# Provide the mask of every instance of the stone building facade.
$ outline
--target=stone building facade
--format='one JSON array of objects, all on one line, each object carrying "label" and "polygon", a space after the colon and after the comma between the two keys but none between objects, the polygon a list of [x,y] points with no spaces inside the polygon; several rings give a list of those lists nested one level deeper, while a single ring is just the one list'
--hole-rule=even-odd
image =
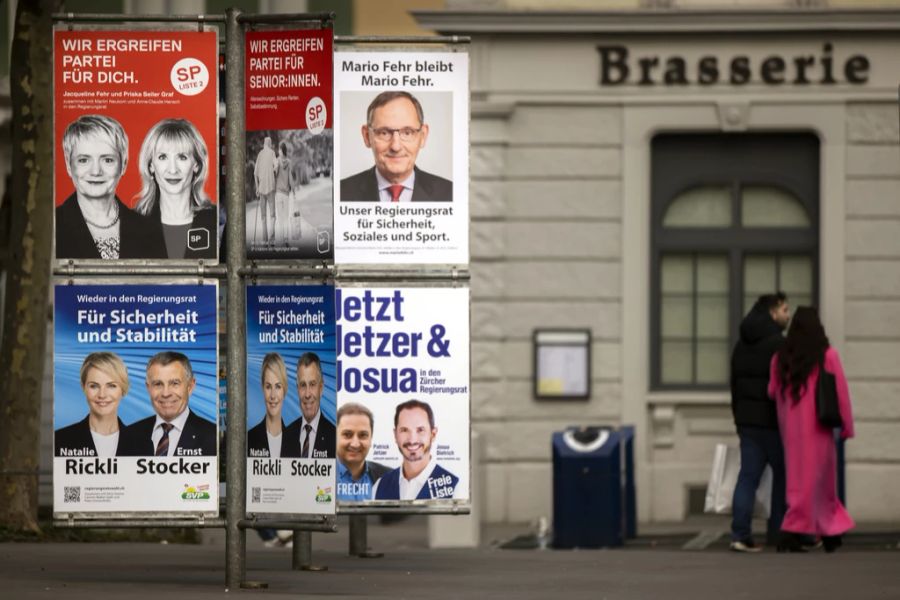
[{"label": "stone building facade", "polygon": [[[858,435],[846,445],[848,507],[859,521],[897,520],[900,501],[900,136],[898,129],[898,84],[900,80],[900,12],[895,10],[623,11],[468,10],[458,1],[453,10],[413,12],[421,26],[445,34],[472,35],[471,197],[473,422],[484,443],[485,516],[488,521],[523,521],[552,513],[551,433],[573,424],[631,424],[636,427],[639,518],[643,521],[681,520],[701,503],[716,442],[736,443],[727,390],[727,361],[741,315],[757,293],[780,287],[797,303],[819,305],[829,337],[842,356],[851,387]],[[592,331],[592,392],[587,401],[536,401],[532,391],[532,331],[549,327],[583,327]]]}]

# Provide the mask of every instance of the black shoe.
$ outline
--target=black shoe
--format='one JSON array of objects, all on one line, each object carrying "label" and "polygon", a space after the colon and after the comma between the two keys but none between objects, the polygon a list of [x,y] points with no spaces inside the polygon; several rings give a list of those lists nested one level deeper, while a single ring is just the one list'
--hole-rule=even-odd
[{"label": "black shoe", "polygon": [[799,536],[796,534],[788,532],[782,532],[781,538],[776,547],[776,552],[781,553],[787,552],[794,553],[807,553],[808,551],[802,544]]},{"label": "black shoe", "polygon": [[840,535],[836,536],[823,536],[822,540],[824,547],[826,553],[832,553],[836,551],[842,544],[842,539]]}]

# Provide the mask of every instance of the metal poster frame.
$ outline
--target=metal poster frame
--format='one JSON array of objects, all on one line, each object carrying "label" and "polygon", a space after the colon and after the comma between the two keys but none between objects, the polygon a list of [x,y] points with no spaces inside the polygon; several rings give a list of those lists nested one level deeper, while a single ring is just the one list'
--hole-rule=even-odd
[{"label": "metal poster frame", "polygon": [[[54,520],[54,526],[74,528],[195,527],[224,527],[226,531],[226,590],[258,586],[246,580],[246,529],[269,527],[292,529],[297,533],[292,562],[294,569],[310,568],[310,532],[335,532],[335,516],[278,520],[246,519],[246,420],[245,289],[247,280],[282,278],[313,283],[332,281],[337,285],[400,283],[407,285],[467,286],[470,278],[467,265],[429,265],[395,268],[386,265],[334,267],[333,261],[256,262],[246,260],[244,189],[244,169],[245,149],[244,107],[244,29],[252,24],[317,23],[330,26],[335,16],[333,12],[272,15],[245,14],[231,7],[224,15],[193,15],[55,14],[55,23],[100,23],[110,25],[181,23],[201,29],[210,24],[225,24],[225,63],[231,73],[224,81],[225,91],[225,147],[226,186],[219,190],[218,207],[225,205],[227,246],[219,251],[218,265],[202,260],[137,259],[126,262],[88,259],[53,259],[54,284],[97,278],[118,282],[128,279],[151,283],[157,282],[219,280],[225,285],[227,353],[227,427],[226,481],[230,483],[223,516],[198,515],[190,518],[163,514],[148,516],[109,515],[87,519],[73,513]],[[468,514],[471,499],[463,505],[400,508],[348,507],[336,511],[351,515],[351,554],[365,555],[365,514],[391,513],[422,514]],[[335,36],[333,44],[420,45],[444,44],[454,46],[471,42],[468,37],[455,36],[417,37],[371,37]]]}]

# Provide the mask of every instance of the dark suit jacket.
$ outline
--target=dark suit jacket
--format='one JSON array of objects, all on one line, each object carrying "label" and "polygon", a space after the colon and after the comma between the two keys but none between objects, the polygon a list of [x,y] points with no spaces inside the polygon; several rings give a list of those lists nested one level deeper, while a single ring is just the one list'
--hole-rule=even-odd
[{"label": "dark suit jacket", "polygon": [[[63,204],[56,208],[55,214],[56,226],[56,259],[80,258],[87,259],[97,259],[101,258],[77,202],[74,192]],[[120,229],[120,259],[151,258],[167,258],[165,243],[159,228],[151,226],[148,220],[125,206],[117,197],[119,207]]]},{"label": "dark suit jacket", "polygon": [[[264,416],[260,423],[249,430],[247,435],[248,439],[247,442],[248,458],[259,458],[270,457],[270,452],[266,427],[266,419]],[[282,456],[283,456],[286,437],[286,429],[282,420],[281,426],[282,430],[281,443]]]},{"label": "dark suit jacket", "polygon": [[[217,257],[218,243],[218,215],[216,207],[209,207],[195,212],[190,229],[203,228],[209,231],[209,246],[205,249],[193,250],[188,247],[185,248],[185,254],[183,258],[188,259],[213,259]],[[163,243],[165,246],[165,239],[161,219],[159,203],[157,202],[147,218],[148,222],[153,224],[158,230],[158,236],[163,239]]]},{"label": "dark suit jacket", "polygon": [[[452,201],[453,195],[452,182],[443,178],[415,168],[415,181],[413,190],[412,201],[431,202]],[[341,180],[341,201],[360,201],[379,202],[379,197],[375,166],[367,170]]]},{"label": "dark suit jacket", "polygon": [[[188,417],[173,456],[216,456],[217,442],[217,429],[215,424],[189,412]],[[128,425],[120,435],[119,456],[155,456],[155,448],[151,436],[156,419],[155,415]]]},{"label": "dark suit jacket", "polygon": [[[335,426],[320,414],[319,422],[315,441],[312,449],[314,458],[334,458],[336,449],[336,431]],[[282,458],[300,458],[302,448],[300,439],[302,416],[287,427],[284,431],[282,439]]]},{"label": "dark suit jacket", "polygon": [[372,461],[366,461],[366,466],[373,485],[383,476],[393,469],[389,467]]},{"label": "dark suit jacket", "polygon": [[[54,436],[54,448],[55,456],[65,456],[59,451],[62,449],[73,451],[80,451],[80,456],[98,456],[91,433],[88,415],[83,420],[68,426],[56,430]],[[124,424],[119,418],[118,422],[120,435],[116,455],[120,455],[119,451],[122,445],[122,432],[125,428]]]}]

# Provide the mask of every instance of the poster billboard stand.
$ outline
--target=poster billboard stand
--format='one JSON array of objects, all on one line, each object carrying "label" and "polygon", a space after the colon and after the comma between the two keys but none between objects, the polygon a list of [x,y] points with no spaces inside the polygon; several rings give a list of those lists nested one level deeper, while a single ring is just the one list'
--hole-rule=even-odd
[{"label": "poster billboard stand", "polygon": [[[247,518],[246,507],[246,377],[247,359],[244,349],[246,337],[246,286],[249,279],[288,277],[310,282],[336,281],[348,284],[386,282],[414,285],[433,282],[451,286],[468,286],[469,276],[467,264],[418,266],[358,265],[335,266],[332,260],[261,263],[247,260],[245,197],[245,146],[244,31],[251,24],[317,23],[330,27],[335,13],[249,15],[231,7],[224,15],[160,15],[54,14],[56,23],[196,23],[200,32],[209,24],[225,24],[225,63],[230,74],[225,80],[225,146],[226,184],[218,195],[225,200],[227,242],[218,261],[141,258],[121,262],[59,257],[52,272],[59,284],[75,284],[87,277],[144,279],[147,283],[167,281],[171,278],[223,281],[225,287],[227,352],[225,368],[228,376],[227,395],[227,443],[225,463],[229,491],[225,499],[225,515],[214,517],[202,514],[185,517],[162,515],[155,519],[149,510],[143,516],[111,513],[98,514],[96,518],[77,518],[72,514],[54,520],[54,526],[76,528],[191,527],[197,528],[224,527],[226,531],[226,589],[253,587],[246,579],[246,529],[273,528],[293,529],[297,534],[293,555],[294,569],[312,569],[310,533],[336,531],[335,515],[325,515],[287,520]],[[366,554],[365,514],[464,514],[470,511],[467,503],[399,506],[349,506],[338,509],[339,513],[351,515],[351,551],[360,556]],[[344,37],[335,38],[335,42],[357,44],[468,44],[470,39],[458,36],[418,37]]]}]

